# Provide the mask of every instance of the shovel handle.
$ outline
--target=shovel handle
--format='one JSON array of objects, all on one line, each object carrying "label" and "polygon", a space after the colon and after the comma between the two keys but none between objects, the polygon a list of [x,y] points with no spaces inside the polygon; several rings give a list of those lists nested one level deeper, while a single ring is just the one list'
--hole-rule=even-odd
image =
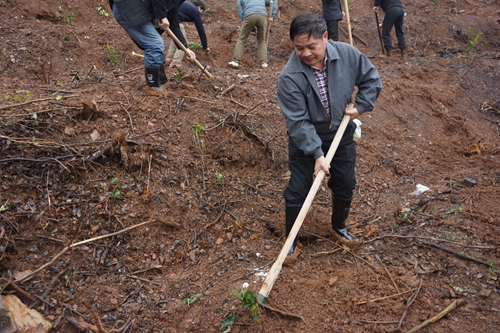
[{"label": "shovel handle", "polygon": [[[265,38],[266,42],[266,45],[268,45],[270,30],[270,25],[269,21],[267,22]],[[270,1],[270,3],[268,11],[268,18],[270,18],[272,17],[273,5],[274,2],[272,1]]]},{"label": "shovel handle", "polygon": [[376,11],[375,14],[377,29],[379,38],[382,51],[384,55],[386,55],[386,51],[384,46],[383,43],[380,29],[379,22],[378,14]]},{"label": "shovel handle", "polygon": [[346,0],[344,1],[345,5],[345,8],[346,18],[348,26],[348,32],[349,42],[352,47],[353,45],[353,41],[351,27],[349,11],[349,4],[348,0]]},{"label": "shovel handle", "polygon": [[[179,48],[186,53],[188,53],[187,49],[173,33],[168,27],[166,31]],[[195,64],[200,68],[207,77],[211,78],[213,77],[198,60],[194,59]]]},{"label": "shovel handle", "polygon": [[[325,175],[324,171],[320,170],[314,181],[296,220],[277,259],[271,268],[259,292],[257,299],[259,303],[263,305],[267,304],[267,298],[277,278],[289,250],[290,249],[295,238],[298,233],[308,211]],[[350,119],[350,115],[344,115],[344,116],[331,145],[325,158],[328,166],[330,164],[341,140]]]}]

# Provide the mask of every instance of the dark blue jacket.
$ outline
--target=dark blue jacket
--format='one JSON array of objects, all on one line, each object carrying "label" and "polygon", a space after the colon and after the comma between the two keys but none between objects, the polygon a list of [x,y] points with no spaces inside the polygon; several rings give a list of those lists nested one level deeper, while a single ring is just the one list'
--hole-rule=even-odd
[{"label": "dark blue jacket", "polygon": [[403,6],[400,0],[374,0],[374,6],[376,7],[380,6],[383,11],[386,12],[387,12],[387,10],[393,7],[403,7]]},{"label": "dark blue jacket", "polygon": [[[172,32],[187,49],[188,45],[179,27],[179,8],[185,0],[109,0],[110,7],[113,8],[113,4],[115,4],[126,21],[133,27],[139,27],[147,22],[151,22],[155,19],[167,18],[170,23],[170,29]],[[164,31],[159,29],[158,29],[160,34]]]},{"label": "dark blue jacket", "polygon": [[200,12],[197,6],[190,2],[185,1],[180,7],[179,10],[179,18],[180,22],[193,22],[195,25],[203,47],[206,50],[208,47],[207,37],[204,28]]},{"label": "dark blue jacket", "polygon": [[325,21],[339,21],[343,19],[342,12],[341,1],[339,0],[322,0],[322,14]]},{"label": "dark blue jacket", "polygon": [[167,17],[169,17],[168,12],[181,4],[185,0],[109,0],[110,7],[113,8],[113,3],[116,4],[120,12],[130,25],[137,27],[142,25],[145,23],[154,19],[161,19]]}]

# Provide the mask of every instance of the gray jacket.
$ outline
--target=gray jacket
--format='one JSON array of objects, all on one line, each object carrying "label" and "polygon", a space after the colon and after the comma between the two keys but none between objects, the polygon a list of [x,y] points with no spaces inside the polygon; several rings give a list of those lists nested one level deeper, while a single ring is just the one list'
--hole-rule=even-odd
[{"label": "gray jacket", "polygon": [[289,137],[306,155],[311,155],[315,158],[320,156],[322,141],[332,140],[342,120],[346,106],[351,102],[351,97],[355,86],[359,86],[355,99],[355,108],[361,113],[372,110],[383,86],[378,71],[370,61],[360,52],[349,44],[329,41],[327,45],[327,72],[329,96],[330,100],[331,117],[321,102],[319,91],[311,67],[302,62],[294,51],[280,75],[278,85],[278,101],[286,121]]},{"label": "gray jacket", "polygon": [[[237,9],[241,20],[250,15],[255,14],[259,14],[268,15],[266,8],[266,5],[268,8],[270,4],[270,0],[237,0]],[[273,2],[272,15],[272,19],[276,18],[278,10],[278,0],[274,0]]]},{"label": "gray jacket", "polygon": [[342,11],[341,0],[322,0],[322,15],[325,21],[341,21],[343,17],[342,15]]}]

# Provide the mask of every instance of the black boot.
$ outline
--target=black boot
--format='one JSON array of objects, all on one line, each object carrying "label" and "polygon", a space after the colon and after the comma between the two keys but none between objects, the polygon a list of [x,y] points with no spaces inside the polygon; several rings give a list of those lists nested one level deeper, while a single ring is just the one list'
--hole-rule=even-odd
[{"label": "black boot", "polygon": [[333,210],[331,219],[332,223],[332,227],[335,232],[342,237],[350,241],[356,241],[357,239],[353,236],[348,233],[345,223],[349,214],[351,202],[351,200],[342,200],[337,197],[332,193],[332,202]]},{"label": "black boot", "polygon": [[165,69],[164,65],[161,65],[159,68],[159,83],[162,85],[167,83],[168,81],[168,80],[165,73]]},{"label": "black boot", "polygon": [[[288,237],[289,234],[298,216],[302,206],[300,205],[288,205],[287,203],[285,212],[286,218],[286,236]],[[296,239],[294,239],[294,241],[290,249],[289,250],[288,255],[292,255],[294,252],[296,245]]]},{"label": "black boot", "polygon": [[157,90],[161,91],[164,89],[161,87],[160,80],[160,72],[157,66],[154,68],[145,68],[145,73],[147,85],[148,86]]}]

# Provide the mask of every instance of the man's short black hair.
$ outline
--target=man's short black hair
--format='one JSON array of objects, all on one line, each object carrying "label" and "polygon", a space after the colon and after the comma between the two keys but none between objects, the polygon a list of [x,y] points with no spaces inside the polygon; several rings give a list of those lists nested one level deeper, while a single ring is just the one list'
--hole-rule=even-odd
[{"label": "man's short black hair", "polygon": [[204,2],[200,0],[196,0],[192,2],[195,6],[200,7],[204,12],[206,9],[206,7]]},{"label": "man's short black hair", "polygon": [[327,32],[327,26],[325,21],[321,15],[315,13],[307,12],[299,15],[295,17],[291,23],[290,28],[290,38],[293,42],[295,37],[305,34],[309,37],[322,38],[326,30]]}]

